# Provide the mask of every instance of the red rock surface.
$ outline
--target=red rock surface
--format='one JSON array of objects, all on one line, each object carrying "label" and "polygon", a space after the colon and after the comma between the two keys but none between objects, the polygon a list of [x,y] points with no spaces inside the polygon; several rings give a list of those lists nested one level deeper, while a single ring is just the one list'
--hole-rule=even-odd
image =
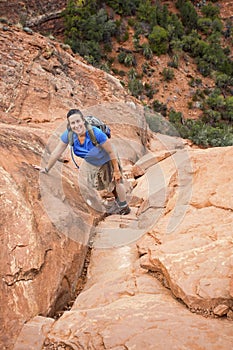
[{"label": "red rock surface", "polygon": [[[59,349],[60,347],[89,349],[157,349],[216,349],[229,350],[233,347],[231,282],[232,276],[232,215],[231,190],[225,194],[225,204],[220,206],[221,183],[231,185],[227,179],[231,177],[230,161],[233,148],[229,147],[224,149],[198,150],[180,149],[146,169],[145,174],[139,179],[132,193],[134,197],[141,198],[146,204],[143,210],[133,205],[131,214],[125,217],[112,216],[99,223],[95,230],[94,243],[85,286],[70,311],[66,311],[60,319],[53,323],[44,338],[44,347],[35,347],[35,350]],[[22,336],[31,323],[24,327],[16,344],[15,350],[22,350],[26,343]],[[138,161],[142,167],[145,158],[145,169],[148,164],[147,154]],[[26,344],[35,344],[35,340],[29,337]],[[46,319],[41,319],[38,329],[46,323]],[[167,184],[168,189],[164,196],[161,190]],[[214,174],[214,167],[223,170]],[[172,227],[172,216],[177,216]],[[159,160],[160,152],[153,157]],[[207,200],[213,204],[202,204]],[[172,232],[167,231],[169,227],[173,228]]]},{"label": "red rock surface", "polygon": [[88,207],[83,197],[88,196],[92,202],[96,202],[94,194],[87,192],[85,187],[80,194],[77,181],[77,171],[71,162],[69,152],[63,157],[70,162],[63,167],[62,158],[48,176],[41,175],[33,168],[33,164],[43,164],[55,145],[62,130],[66,128],[65,116],[68,109],[77,106],[83,108],[84,113],[98,115],[112,123],[112,131],[115,135],[118,123],[125,123],[124,131],[136,142],[131,146],[127,144],[127,140],[120,142],[119,153],[133,162],[145,151],[141,141],[146,142],[146,131],[143,127],[143,113],[133,102],[131,108],[130,100],[117,80],[103,72],[86,65],[76,57],[63,50],[60,44],[51,41],[38,34],[30,35],[12,26],[6,30],[0,29],[1,50],[1,61],[0,70],[2,79],[0,85],[1,97],[1,154],[0,158],[1,168],[1,286],[1,349],[5,346],[11,348],[24,322],[37,315],[51,315],[63,308],[65,304],[73,298],[79,276],[80,276],[87,248],[87,240],[94,219],[102,214]]},{"label": "red rock surface", "polygon": [[[68,348],[117,349],[154,349],[155,345],[162,349],[231,349],[233,345],[232,321],[233,317],[232,210],[232,147],[203,150],[191,149],[186,141],[162,135],[153,135],[146,130],[143,111],[127,93],[116,78],[85,64],[79,57],[63,49],[63,45],[37,34],[30,35],[12,26],[4,29],[1,23],[0,37],[1,111],[1,152],[0,156],[1,188],[1,349],[27,350]],[[68,152],[64,156],[68,163],[59,162],[49,175],[39,175],[31,164],[43,164],[56,143],[60,133],[67,126],[64,120],[67,110],[75,106],[81,107],[85,113],[99,115],[112,126],[113,139],[134,187],[132,194],[132,212],[126,217],[115,216],[102,220],[102,215],[86,204],[87,197],[95,202],[95,195],[78,186],[77,174]],[[97,226],[87,283],[83,292],[79,295],[70,311],[65,312],[54,324],[50,317],[74,297],[77,281],[80,276],[87,248],[87,239],[94,219],[101,220]],[[136,167],[144,170],[141,175],[136,181],[132,175]],[[205,318],[201,315],[219,317],[224,319]],[[147,149],[151,154],[143,155]]]}]

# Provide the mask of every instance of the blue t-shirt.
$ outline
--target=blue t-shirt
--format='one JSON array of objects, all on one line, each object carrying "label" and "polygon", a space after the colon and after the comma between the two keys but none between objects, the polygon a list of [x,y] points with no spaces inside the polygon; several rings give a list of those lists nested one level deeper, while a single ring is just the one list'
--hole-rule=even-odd
[{"label": "blue t-shirt", "polygon": [[[104,164],[110,160],[109,154],[105,151],[102,147],[94,146],[90,138],[88,131],[86,131],[84,143],[80,144],[79,140],[76,134],[74,132],[73,135],[73,139],[74,143],[73,146],[73,150],[75,155],[84,159],[89,163],[96,166],[100,166]],[[92,127],[97,141],[99,145],[101,145],[106,142],[108,138],[106,134],[96,127]],[[68,144],[68,130],[66,130],[61,136],[61,140],[65,143]]]}]

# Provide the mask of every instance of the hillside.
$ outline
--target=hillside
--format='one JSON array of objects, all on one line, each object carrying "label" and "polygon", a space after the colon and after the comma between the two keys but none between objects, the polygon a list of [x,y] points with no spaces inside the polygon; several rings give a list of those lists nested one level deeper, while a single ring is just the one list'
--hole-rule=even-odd
[{"label": "hillside", "polygon": [[[126,27],[127,25],[128,39],[123,41],[113,39],[112,49],[111,53],[107,54],[107,61],[103,60],[100,66],[104,67],[109,60],[113,62],[108,69],[112,76],[116,76],[122,83],[127,88],[129,81],[128,73],[132,67],[126,67],[118,62],[117,56],[121,50],[128,50],[134,55],[136,62],[134,69],[144,85],[148,85],[150,89],[157,91],[148,98],[144,92],[136,96],[142,103],[153,108],[153,100],[157,101],[162,104],[162,107],[166,107],[167,112],[172,109],[182,113],[183,118],[188,118],[195,119],[201,116],[203,112],[200,108],[201,101],[196,95],[202,91],[214,89],[215,83],[211,77],[204,77],[198,70],[194,59],[187,53],[183,53],[179,54],[179,60],[178,69],[173,69],[174,77],[171,81],[165,81],[162,75],[163,70],[169,67],[172,58],[168,55],[153,55],[152,59],[147,59],[139,52],[135,48],[134,41],[135,29],[129,25],[129,17],[124,17],[124,13],[123,16],[116,15],[114,20],[122,20]],[[46,35],[52,35],[59,40],[64,40],[64,24],[61,16],[61,12],[69,1],[62,1],[52,2],[40,1],[40,6],[35,2],[31,2],[23,1],[19,2],[12,0],[4,4],[0,5],[0,12],[2,16],[8,18],[11,23],[21,23],[29,27],[34,30]],[[213,4],[219,8],[219,10],[224,29],[229,21],[232,19],[233,5],[231,1],[221,0]],[[179,14],[174,1],[160,1],[161,5],[166,5],[171,13]],[[233,53],[232,36],[228,38],[222,37],[222,43],[223,47],[229,47],[231,51],[231,59]],[[201,1],[193,1],[196,10],[201,16]],[[196,81],[202,81],[199,85],[190,86],[191,80]],[[142,34],[140,44],[144,43],[146,39]],[[145,75],[143,69],[147,71]]]}]

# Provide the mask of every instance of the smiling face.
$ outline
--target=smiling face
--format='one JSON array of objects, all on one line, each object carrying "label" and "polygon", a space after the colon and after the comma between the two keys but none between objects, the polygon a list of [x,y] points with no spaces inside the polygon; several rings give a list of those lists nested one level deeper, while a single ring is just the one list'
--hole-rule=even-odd
[{"label": "smiling face", "polygon": [[77,114],[73,114],[68,118],[71,129],[74,132],[78,135],[84,135],[86,131],[86,130],[83,118],[82,117],[80,114],[76,113]]}]

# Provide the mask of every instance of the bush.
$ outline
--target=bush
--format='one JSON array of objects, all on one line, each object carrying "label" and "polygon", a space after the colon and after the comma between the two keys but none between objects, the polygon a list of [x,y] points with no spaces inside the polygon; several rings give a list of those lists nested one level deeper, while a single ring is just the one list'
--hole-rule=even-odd
[{"label": "bush", "polygon": [[163,79],[166,81],[170,81],[174,79],[174,73],[173,69],[168,68],[164,68],[162,72]]},{"label": "bush", "polygon": [[128,74],[128,78],[132,80],[133,79],[137,78],[138,76],[137,71],[133,68],[131,68],[128,73],[127,76]]},{"label": "bush", "polygon": [[202,84],[202,80],[199,78],[194,78],[192,77],[188,84],[192,87],[195,87],[203,85]]},{"label": "bush", "polygon": [[136,66],[136,60],[133,54],[127,54],[124,60],[124,64],[126,67],[135,66]]},{"label": "bush", "polygon": [[63,14],[65,23],[65,40],[70,46],[74,52],[78,52],[82,57],[86,56],[89,62],[94,62],[95,64],[99,62],[102,56],[100,43],[108,44],[111,45],[111,37],[116,33],[116,26],[115,22],[108,18],[107,12],[102,8],[98,9],[95,1],[91,0],[83,4],[83,2],[78,3],[74,0],[70,0]]},{"label": "bush", "polygon": [[176,136],[176,137],[180,136],[177,130],[174,125],[165,119],[164,117],[157,113],[153,113],[153,112],[149,110],[145,110],[145,117],[150,129],[154,132],[159,132],[159,133],[171,136]]},{"label": "bush", "polygon": [[110,6],[110,7],[114,9],[117,14],[128,16],[132,16],[136,14],[136,11],[139,5],[140,1],[141,0],[126,0],[122,1],[110,0],[105,0],[105,4]]},{"label": "bush", "polygon": [[157,112],[162,114],[165,118],[167,113],[167,108],[166,104],[164,104],[157,100],[154,100],[152,106],[153,106],[153,110]]},{"label": "bush", "polygon": [[197,68],[200,73],[205,77],[209,76],[211,72],[211,68],[209,64],[209,63],[204,60],[200,59],[198,59],[197,62]]},{"label": "bush", "polygon": [[194,7],[191,3],[190,1],[177,0],[176,5],[180,12],[181,16],[181,20],[183,25],[186,29],[189,33],[190,32],[193,30],[197,29],[197,24],[198,16],[196,11]]},{"label": "bush", "polygon": [[173,54],[172,59],[169,63],[168,61],[168,66],[175,68],[178,68],[179,64],[179,60],[178,55],[174,55]]},{"label": "bush", "polygon": [[132,78],[134,79],[129,80],[128,86],[129,90],[133,96],[138,98],[143,92],[144,87],[143,86],[142,82],[136,78]]},{"label": "bush", "polygon": [[218,122],[216,126],[212,126],[202,120],[195,120],[187,119],[184,125],[180,120],[180,115],[175,112],[175,114],[170,116],[169,120],[176,128],[182,138],[186,138],[192,140],[196,144],[200,146],[207,147],[212,147],[229,146],[233,145],[233,130],[232,126],[229,126],[219,123]]},{"label": "bush", "polygon": [[225,89],[229,86],[233,86],[233,77],[229,76],[228,75],[219,73],[220,74],[217,74],[215,79],[215,83],[218,88],[222,88]]},{"label": "bush", "polygon": [[145,83],[144,88],[144,92],[146,96],[150,99],[152,99],[154,94],[156,91],[156,89],[151,85],[147,83]]},{"label": "bush", "polygon": [[225,107],[223,112],[222,113],[222,119],[232,122],[233,120],[233,96],[232,96],[225,98],[225,104],[224,108]]},{"label": "bush", "polygon": [[159,56],[160,55],[167,53],[168,49],[168,43],[169,45],[168,39],[168,35],[167,31],[163,28],[159,26],[154,26],[154,27],[151,34],[148,37],[148,41],[149,39],[150,46],[153,52]]},{"label": "bush", "polygon": [[153,56],[153,52],[149,44],[145,43],[143,45],[142,43],[142,48],[143,52],[142,50],[143,56],[147,59],[151,59]]},{"label": "bush", "polygon": [[199,18],[197,23],[198,27],[198,29],[202,31],[204,34],[208,34],[212,32],[212,25],[213,23],[211,19],[209,18]]},{"label": "bush", "polygon": [[202,7],[201,10],[202,14],[206,17],[213,19],[214,19],[219,16],[220,12],[219,8],[216,6],[214,6],[210,3],[208,4],[207,5]]},{"label": "bush", "polygon": [[118,59],[119,63],[121,63],[125,65],[127,67],[134,66],[136,65],[136,61],[134,55],[130,53],[124,52],[126,51],[121,51],[118,55]]},{"label": "bush", "polygon": [[152,5],[150,0],[145,0],[147,1],[141,1],[137,11],[137,18],[139,21],[148,22],[152,27],[157,24],[157,6],[153,5]]}]

